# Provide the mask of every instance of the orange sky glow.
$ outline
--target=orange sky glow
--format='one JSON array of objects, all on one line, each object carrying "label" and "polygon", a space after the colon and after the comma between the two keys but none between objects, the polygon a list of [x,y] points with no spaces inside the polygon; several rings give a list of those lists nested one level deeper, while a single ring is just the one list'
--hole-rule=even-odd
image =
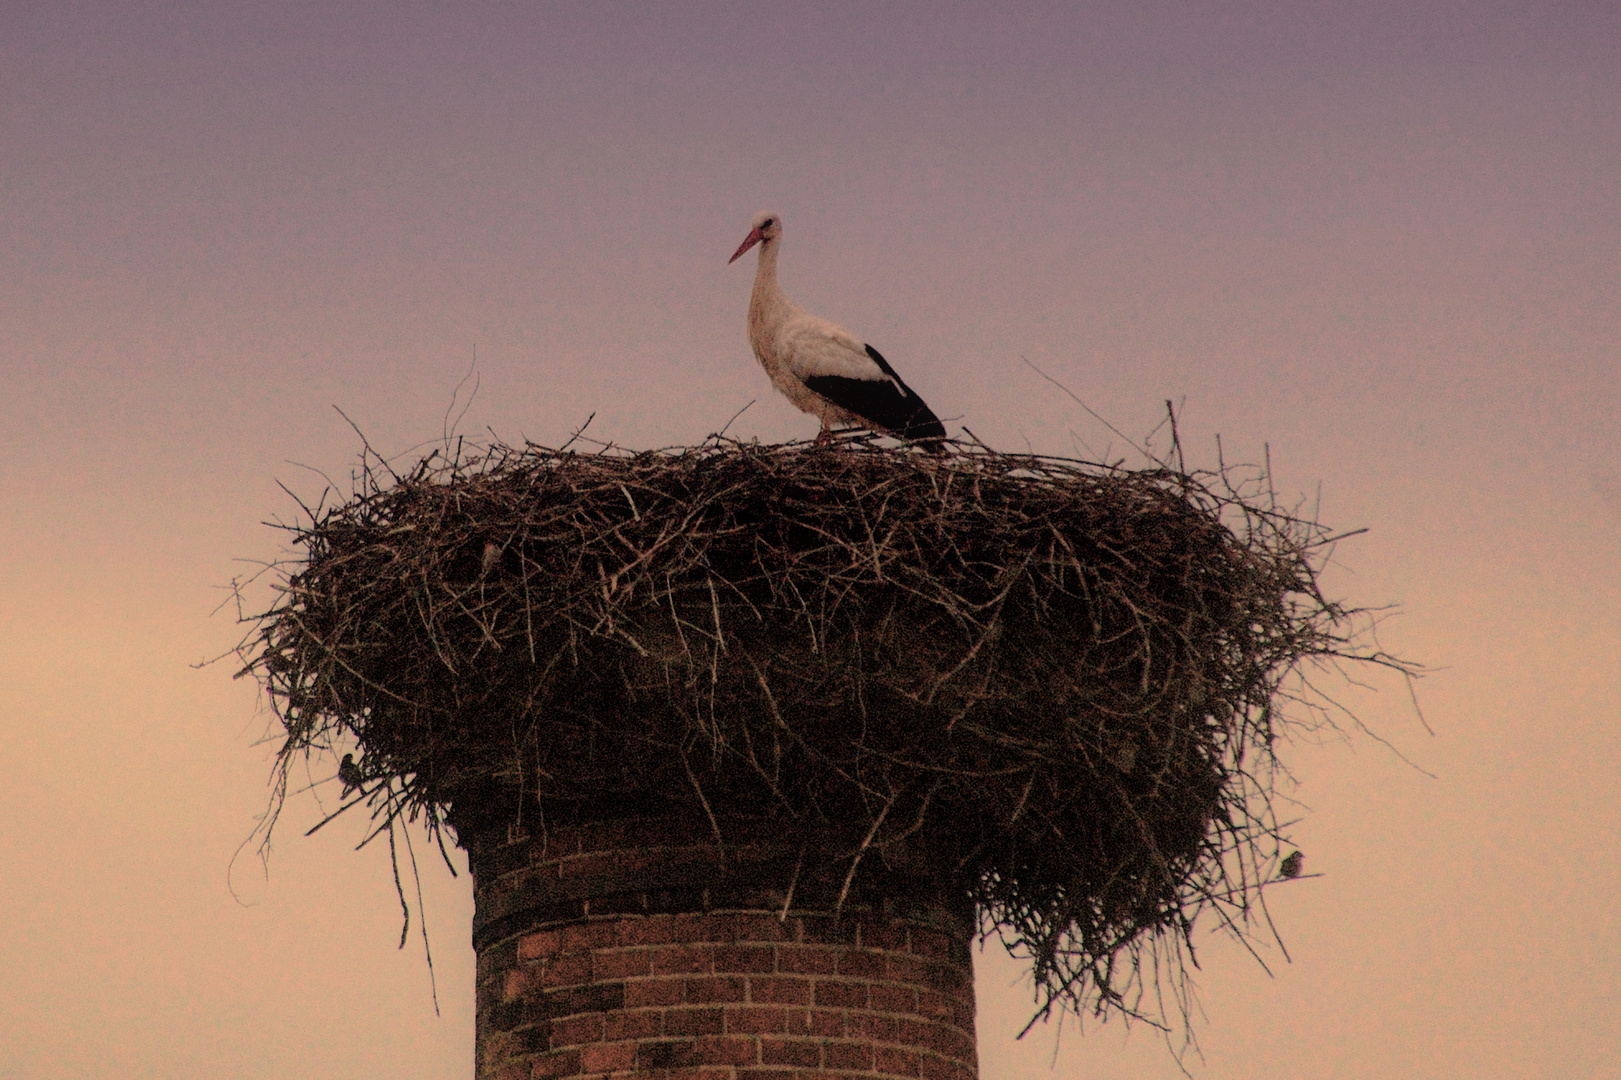
[{"label": "orange sky glow", "polygon": [[[698,442],[727,423],[737,438],[810,438],[816,425],[772,391],[743,334],[754,257],[725,264],[759,208],[785,216],[781,278],[793,298],[874,343],[946,422],[1000,448],[1092,457],[1128,451],[1036,367],[1133,438],[1154,429],[1172,399],[1191,463],[1271,458],[1278,490],[1350,530],[1325,578],[1333,596],[1396,609],[1379,627],[1383,646],[1432,669],[1418,684],[1428,735],[1399,679],[1334,691],[1403,757],[1365,735],[1304,737],[1286,747],[1310,878],[1268,892],[1289,957],[1201,934],[1196,1077],[1584,1080],[1621,1075],[1621,30],[1614,3],[593,4],[9,4],[0,17],[0,803],[0,1078],[468,1077],[473,1065],[471,886],[423,861],[440,1016],[418,942],[402,950],[386,845],[357,852],[359,819],[301,837],[337,794],[330,784],[291,801],[266,872],[243,844],[267,800],[264,703],[220,656],[239,640],[228,583],[283,553],[271,521],[347,481],[360,444],[338,407],[386,454],[408,456],[440,439],[454,395],[478,384],[459,431],[557,445],[593,413],[592,434],[634,448]],[[976,958],[984,1080],[1179,1077],[1178,1062],[1148,1027],[1044,1026],[1015,1042],[1032,1000],[1018,967],[991,945]]]}]

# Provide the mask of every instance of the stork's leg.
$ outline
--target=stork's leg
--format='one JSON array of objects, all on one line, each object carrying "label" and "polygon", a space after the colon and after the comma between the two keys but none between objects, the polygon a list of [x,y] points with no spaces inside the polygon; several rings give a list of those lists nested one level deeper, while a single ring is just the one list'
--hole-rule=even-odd
[{"label": "stork's leg", "polygon": [[826,421],[823,420],[821,428],[814,442],[815,445],[820,446],[828,444],[832,441],[832,433]]}]

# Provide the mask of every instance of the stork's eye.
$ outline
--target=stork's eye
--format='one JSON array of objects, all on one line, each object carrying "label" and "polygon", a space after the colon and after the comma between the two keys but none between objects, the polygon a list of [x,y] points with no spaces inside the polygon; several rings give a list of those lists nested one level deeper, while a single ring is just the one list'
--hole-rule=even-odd
[{"label": "stork's eye", "polygon": [[769,218],[762,222],[760,228],[767,228],[771,227],[774,223],[774,219]]}]

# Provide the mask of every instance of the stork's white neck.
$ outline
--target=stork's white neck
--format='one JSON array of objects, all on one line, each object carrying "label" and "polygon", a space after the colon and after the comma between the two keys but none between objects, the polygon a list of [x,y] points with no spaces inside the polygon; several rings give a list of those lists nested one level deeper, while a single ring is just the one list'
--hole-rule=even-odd
[{"label": "stork's white neck", "polygon": [[751,341],[755,345],[757,356],[760,351],[760,335],[781,322],[793,308],[777,278],[777,263],[781,237],[761,242],[756,275],[749,305],[749,325]]},{"label": "stork's white neck", "polygon": [[754,294],[773,291],[780,293],[781,288],[777,278],[778,255],[781,242],[780,238],[761,241],[760,246],[754,288]]}]

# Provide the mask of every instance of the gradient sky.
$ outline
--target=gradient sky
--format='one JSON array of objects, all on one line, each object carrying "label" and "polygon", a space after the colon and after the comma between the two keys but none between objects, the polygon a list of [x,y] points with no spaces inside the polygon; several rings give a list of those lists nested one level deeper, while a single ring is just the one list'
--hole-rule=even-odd
[{"label": "gradient sky", "polygon": [[[471,888],[430,866],[424,876],[443,1015],[435,1017],[419,944],[395,951],[399,920],[383,848],[354,853],[358,820],[301,838],[320,812],[313,794],[291,804],[267,872],[238,850],[266,799],[265,711],[229,662],[194,668],[238,640],[227,584],[282,550],[265,522],[346,477],[360,446],[337,406],[389,455],[435,440],[476,348],[479,389],[460,430],[556,444],[594,412],[592,433],[636,448],[694,442],[728,422],[738,437],[808,438],[816,425],[772,392],[743,335],[753,260],[725,263],[761,207],[786,217],[782,278],[791,296],[877,345],[943,418],[1002,448],[1099,455],[1123,445],[1020,359],[1060,380],[1126,434],[1147,433],[1173,398],[1192,460],[1272,458],[1280,492],[1316,501],[1332,525],[1372,530],[1339,548],[1329,590],[1360,605],[1398,604],[1382,643],[1435,669],[1419,686],[1430,737],[1398,681],[1335,689],[1433,780],[1369,738],[1301,740],[1285,750],[1308,814],[1295,833],[1314,877],[1270,894],[1293,963],[1266,951],[1273,977],[1221,936],[1203,941],[1200,1077],[1600,1079],[1621,1064],[1621,150],[1621,9],[1612,3],[607,4],[151,4],[94,2],[0,7],[0,821],[0,1078],[467,1077],[472,1070]],[[980,959],[981,1059],[985,1080],[1179,1076],[1153,1031],[1111,1024],[1013,1038],[1030,1003],[1015,966],[990,949]]]}]

